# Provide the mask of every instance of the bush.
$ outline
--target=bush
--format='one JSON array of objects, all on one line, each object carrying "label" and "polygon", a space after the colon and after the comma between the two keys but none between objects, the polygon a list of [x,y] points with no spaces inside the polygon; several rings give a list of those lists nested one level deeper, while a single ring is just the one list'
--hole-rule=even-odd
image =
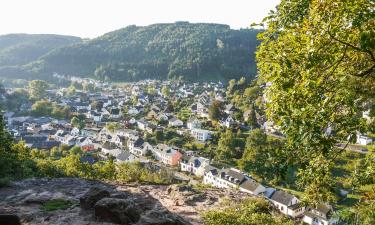
[{"label": "bush", "polygon": [[41,210],[44,211],[52,211],[62,209],[64,210],[70,208],[73,204],[74,203],[68,200],[60,199],[54,199],[42,204],[41,206]]}]

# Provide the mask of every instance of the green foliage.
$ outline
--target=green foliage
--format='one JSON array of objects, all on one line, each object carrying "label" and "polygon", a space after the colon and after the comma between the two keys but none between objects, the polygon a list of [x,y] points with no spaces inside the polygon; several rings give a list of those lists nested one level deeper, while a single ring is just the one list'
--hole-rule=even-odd
[{"label": "green foliage", "polygon": [[274,213],[272,213],[269,203],[262,199],[248,198],[239,203],[237,202],[235,203],[233,202],[228,205],[224,206],[223,209],[216,209],[203,213],[204,225],[235,225],[267,225],[271,224],[276,225],[291,225],[294,223],[288,219]]},{"label": "green foliage", "polygon": [[[373,43],[374,37],[373,5],[371,0],[346,1],[338,0],[325,0],[321,1],[299,0],[292,1],[282,0],[276,11],[272,11],[263,21],[267,26],[267,30],[259,35],[261,43],[257,52],[257,59],[261,82],[272,84],[265,91],[268,102],[266,106],[268,118],[280,126],[287,139],[288,155],[292,155],[288,164],[299,168],[298,178],[300,186],[305,189],[305,199],[313,204],[326,201],[332,201],[333,182],[330,172],[330,168],[333,161],[343,150],[337,149],[336,144],[348,141],[353,141],[357,131],[365,131],[370,128],[361,117],[366,105],[374,103],[375,69],[374,47]],[[330,128],[334,132],[327,132]]]},{"label": "green foliage", "polygon": [[211,120],[217,121],[221,119],[223,115],[224,106],[223,106],[222,102],[218,101],[219,100],[214,100],[209,107],[208,112],[209,116]]},{"label": "green foliage", "polygon": [[170,93],[170,90],[168,86],[163,86],[161,90],[161,94],[162,93],[164,97],[169,97]]},{"label": "green foliage", "polygon": [[74,203],[68,200],[60,199],[54,199],[49,201],[48,201],[42,204],[41,207],[40,207],[42,211],[53,211],[61,209],[64,210],[70,208],[73,204]]},{"label": "green foliage", "polygon": [[6,105],[5,105],[7,110],[12,111],[19,112],[22,105],[23,104],[25,104],[29,102],[29,93],[24,89],[15,89],[13,92],[7,95],[6,96]]},{"label": "green foliage", "polygon": [[115,122],[111,122],[110,124],[109,122],[106,126],[106,127],[110,132],[114,132],[116,130],[120,128],[120,124]]},{"label": "green foliage", "polygon": [[45,54],[54,49],[71,44],[80,42],[82,40],[77,37],[57,35],[43,34],[9,34],[0,36],[0,67],[7,66],[12,66],[23,65],[31,62],[37,60],[41,56]]},{"label": "green foliage", "polygon": [[220,137],[216,153],[215,158],[218,159],[225,161],[229,161],[235,159],[241,158],[241,157],[243,153],[244,143],[242,139],[237,135],[233,133],[231,129],[227,129],[225,132],[220,135]]},{"label": "green foliage", "polygon": [[50,85],[46,82],[42,80],[33,80],[29,82],[28,87],[29,92],[30,96],[32,99],[39,100],[45,96],[46,91],[49,86]]},{"label": "green foliage", "polygon": [[71,119],[71,123],[73,126],[78,128],[81,129],[84,127],[84,121],[75,116]]},{"label": "green foliage", "polygon": [[38,100],[40,101],[36,101],[32,106],[32,112],[31,110],[32,115],[37,116],[52,116],[52,117],[61,119],[65,118],[69,118],[70,110],[69,106],[61,106],[51,102],[47,100]]},{"label": "green foliage", "polygon": [[269,138],[261,129],[256,129],[251,131],[248,137],[247,137],[245,150],[243,155],[239,162],[240,168],[266,181],[274,184],[278,183],[285,178],[287,167],[288,157],[284,151],[282,141],[275,139]]}]

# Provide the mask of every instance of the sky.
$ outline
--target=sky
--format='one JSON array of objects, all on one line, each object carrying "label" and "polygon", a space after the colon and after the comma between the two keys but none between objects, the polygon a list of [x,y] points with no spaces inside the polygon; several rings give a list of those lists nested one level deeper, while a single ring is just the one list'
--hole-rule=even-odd
[{"label": "sky", "polygon": [[255,22],[260,22],[281,0],[0,0],[0,35],[11,33],[37,33],[60,34],[78,36],[84,38],[93,38],[101,35],[107,32],[122,28],[131,25],[136,25],[143,26],[156,23],[167,23],[179,21],[219,23],[230,25],[234,29],[245,28]]}]

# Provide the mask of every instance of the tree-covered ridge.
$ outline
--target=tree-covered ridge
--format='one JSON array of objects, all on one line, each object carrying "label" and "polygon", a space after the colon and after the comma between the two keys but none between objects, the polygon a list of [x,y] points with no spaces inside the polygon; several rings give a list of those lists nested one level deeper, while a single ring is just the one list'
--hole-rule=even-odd
[{"label": "tree-covered ridge", "polygon": [[31,62],[36,60],[43,55],[56,48],[72,44],[81,42],[81,38],[70,36],[57,35],[47,34],[9,34],[0,36],[0,67],[5,66],[12,66],[23,65]]},{"label": "tree-covered ridge", "polygon": [[131,26],[111,32],[97,38],[78,44],[54,50],[45,55],[38,61],[23,68],[26,72],[49,74],[55,72],[63,74],[72,74],[86,76],[94,75],[101,79],[107,79],[119,81],[134,81],[148,78],[163,79],[182,76],[186,80],[205,80],[218,79],[227,80],[243,76],[252,77],[256,71],[254,59],[254,53],[257,43],[256,37],[258,30],[247,29],[232,30],[228,25],[179,22],[171,24],[156,24],[144,27],[136,26]]}]

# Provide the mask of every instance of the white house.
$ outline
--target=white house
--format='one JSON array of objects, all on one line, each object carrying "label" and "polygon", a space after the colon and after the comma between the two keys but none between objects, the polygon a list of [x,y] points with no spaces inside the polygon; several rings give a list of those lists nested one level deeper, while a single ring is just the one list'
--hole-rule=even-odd
[{"label": "white house", "polygon": [[146,155],[148,151],[152,151],[153,147],[147,142],[144,142],[144,140],[140,138],[139,138],[135,140],[129,140],[128,142],[128,146],[129,152],[135,155],[140,156],[144,156]]},{"label": "white house", "polygon": [[139,112],[137,108],[133,107],[132,107],[130,108],[129,108],[127,113],[130,115],[135,115],[139,114]]},{"label": "white house", "polygon": [[367,145],[372,144],[373,140],[372,141],[372,137],[364,135],[362,135],[358,134],[357,137],[357,144],[363,145]]},{"label": "white house", "polygon": [[332,207],[327,205],[326,205],[321,204],[316,207],[318,208],[309,208],[304,212],[303,217],[303,222],[312,225],[333,225],[337,224],[338,220],[331,217],[333,211]]},{"label": "white house", "polygon": [[121,110],[118,108],[112,108],[110,111],[110,118],[115,119],[117,119],[121,117]]},{"label": "white house", "polygon": [[210,166],[206,168],[207,173],[206,171],[203,181],[204,184],[208,184],[218,188],[235,188],[239,187],[240,184],[250,178],[245,175],[238,170],[233,168],[217,170],[219,169]]},{"label": "white house", "polygon": [[167,165],[174,166],[178,165],[179,162],[182,155],[180,152],[170,146],[169,146],[165,144],[159,144],[155,146],[154,146],[152,150],[151,150],[156,159],[161,162]]},{"label": "white house", "polygon": [[187,128],[191,130],[194,129],[200,129],[201,127],[201,122],[197,119],[189,119],[187,122]]},{"label": "white house", "polygon": [[203,157],[199,157],[191,156],[192,157],[187,156],[183,156],[181,159],[180,164],[181,171],[188,172],[195,175],[199,177],[203,177],[205,173],[205,168],[208,164],[209,166],[209,159]]},{"label": "white house", "polygon": [[235,120],[230,116],[229,116],[223,121],[221,121],[221,125],[226,127],[229,128],[233,125],[235,124]]},{"label": "white house", "polygon": [[288,216],[290,216],[294,218],[303,214],[305,207],[300,204],[300,200],[296,197],[293,195],[286,192],[279,190],[275,190],[269,199],[275,206],[280,212]]},{"label": "white house", "polygon": [[80,130],[76,127],[75,127],[71,130],[70,134],[74,136],[76,136],[80,134]]},{"label": "white house", "polygon": [[191,135],[196,139],[203,142],[208,141],[206,140],[210,139],[211,135],[212,132],[208,130],[200,129],[192,129],[191,131]]},{"label": "white house", "polygon": [[174,127],[178,127],[183,126],[183,121],[180,120],[174,117],[170,119],[168,124],[170,125],[168,126]]}]

